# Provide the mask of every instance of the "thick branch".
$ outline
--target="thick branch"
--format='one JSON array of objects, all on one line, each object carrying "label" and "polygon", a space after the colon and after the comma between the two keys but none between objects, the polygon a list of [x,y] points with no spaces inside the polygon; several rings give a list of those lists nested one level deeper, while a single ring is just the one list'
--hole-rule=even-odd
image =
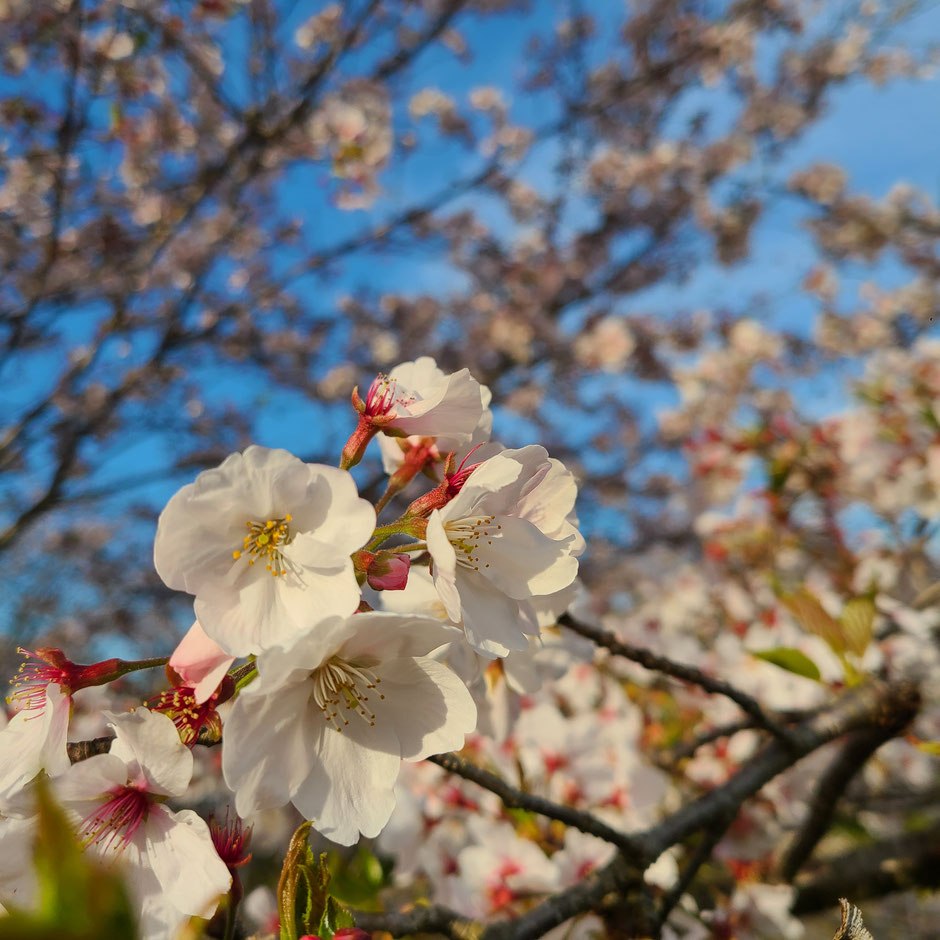
[{"label": "thick branch", "polygon": [[[919,691],[911,684],[874,681],[841,696],[832,707],[810,717],[792,729],[792,744],[776,740],[756,755],[729,780],[644,833],[632,835],[641,859],[651,859],[700,830],[719,825],[720,821],[734,816],[742,804],[776,775],[796,764],[799,759],[845,734],[864,728],[902,725],[916,713],[920,703]],[[534,940],[572,917],[585,912],[622,909],[625,895],[642,885],[642,867],[620,853],[610,863],[575,884],[551,896],[515,920],[491,924],[483,931],[481,940]],[[380,923],[396,937],[419,931],[416,911],[399,915],[370,915],[372,926]],[[453,938],[451,916],[437,909],[435,930]],[[632,925],[644,937],[645,924]],[[936,831],[933,835],[934,845],[940,846]],[[940,849],[936,846],[933,864]]]},{"label": "thick branch", "polygon": [[649,670],[660,672],[671,677],[697,685],[709,693],[723,695],[738,704],[753,720],[756,726],[769,731],[781,740],[791,741],[790,732],[767,713],[754,698],[724,681],[710,676],[694,667],[678,663],[653,653],[646,649],[623,642],[612,633],[578,621],[566,613],[557,619],[559,623],[614,653],[638,664]]},{"label": "thick branch", "polygon": [[797,917],[834,907],[839,897],[850,895],[855,902],[913,888],[940,888],[940,822],[921,832],[908,833],[824,860],[797,882],[797,892],[792,911]]},{"label": "thick branch", "polygon": [[830,827],[839,800],[853,778],[881,745],[899,733],[903,726],[891,724],[884,727],[863,730],[852,734],[818,782],[804,824],[788,849],[780,865],[781,877],[787,882],[791,882]]},{"label": "thick branch", "polygon": [[507,808],[525,809],[558,821],[616,845],[620,850],[638,859],[642,854],[642,848],[633,838],[609,826],[589,813],[555,803],[539,796],[522,791],[510,785],[496,775],[453,754],[449,753],[430,757],[427,759],[448,771],[473,782],[496,794]]},{"label": "thick branch", "polygon": [[359,911],[353,912],[356,926],[371,933],[377,931],[387,932],[397,937],[415,934],[440,934],[455,940],[471,940],[480,936],[482,929],[482,925],[442,906],[432,905],[413,909],[405,912],[381,913]]}]

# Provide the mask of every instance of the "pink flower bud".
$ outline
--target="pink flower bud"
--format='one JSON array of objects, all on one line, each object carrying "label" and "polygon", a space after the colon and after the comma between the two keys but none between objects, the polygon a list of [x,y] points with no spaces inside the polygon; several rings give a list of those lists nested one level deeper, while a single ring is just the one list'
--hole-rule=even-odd
[{"label": "pink flower bud", "polygon": [[399,554],[383,551],[376,554],[367,571],[368,584],[375,590],[402,590],[406,587],[410,565],[410,556],[403,553]]}]

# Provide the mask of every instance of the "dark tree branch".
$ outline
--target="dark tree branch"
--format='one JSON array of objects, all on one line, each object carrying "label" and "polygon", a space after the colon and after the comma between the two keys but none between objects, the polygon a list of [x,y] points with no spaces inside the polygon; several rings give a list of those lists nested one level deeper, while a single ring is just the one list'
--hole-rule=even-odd
[{"label": "dark tree branch", "polygon": [[[755,756],[729,780],[650,829],[632,837],[640,852],[630,858],[620,852],[612,861],[575,884],[547,898],[514,920],[490,924],[481,934],[481,940],[534,940],[572,917],[588,911],[624,911],[624,900],[642,888],[642,872],[649,860],[702,829],[712,829],[733,818],[743,803],[774,777],[820,747],[848,733],[864,728],[902,726],[915,715],[921,702],[917,687],[909,683],[873,682],[845,693],[829,708],[811,716],[792,729],[792,743],[775,740]],[[431,921],[421,912],[368,915],[369,929],[385,929],[397,937],[421,931],[431,922],[435,931],[450,937],[457,916],[437,907]],[[637,903],[637,922],[631,926],[620,919],[626,935],[648,936],[650,926],[643,922],[642,905]],[[933,833],[933,865],[940,850],[940,840]]]},{"label": "dark tree branch", "polygon": [[701,868],[708,860],[735,817],[732,813],[719,818],[703,832],[700,840],[693,848],[675,885],[665,894],[657,914],[656,933],[658,935],[672,911],[689,888]]},{"label": "dark tree branch", "polygon": [[793,743],[791,732],[768,714],[754,698],[726,682],[712,677],[694,667],[678,663],[647,650],[624,642],[608,631],[593,627],[577,620],[567,613],[558,618],[559,623],[613,653],[635,662],[649,670],[656,671],[677,679],[697,685],[709,693],[723,695],[736,703],[748,714],[757,726],[771,732],[774,736],[783,741]]},{"label": "dark tree branch", "polygon": [[507,808],[525,809],[558,821],[616,845],[620,850],[638,858],[642,856],[642,848],[632,837],[609,826],[591,814],[566,806],[561,805],[539,796],[527,793],[510,785],[496,775],[451,753],[428,757],[429,761],[496,794]]},{"label": "dark tree branch", "polygon": [[380,913],[360,911],[353,912],[356,926],[369,932],[381,931],[390,933],[395,937],[413,934],[439,934],[455,940],[472,940],[480,936],[483,928],[481,924],[466,918],[456,912],[439,905],[416,907],[409,911],[393,913]]},{"label": "dark tree branch", "polygon": [[855,902],[913,888],[940,888],[940,823],[919,832],[907,833],[846,853],[820,861],[797,882],[797,892],[792,911],[796,916],[807,915],[833,907],[841,896],[850,895]]},{"label": "dark tree branch", "polygon": [[807,816],[800,831],[789,847],[780,865],[781,877],[788,882],[792,881],[830,827],[839,800],[852,780],[878,748],[901,731],[902,727],[891,724],[884,727],[859,731],[851,735],[818,782],[810,804]]}]

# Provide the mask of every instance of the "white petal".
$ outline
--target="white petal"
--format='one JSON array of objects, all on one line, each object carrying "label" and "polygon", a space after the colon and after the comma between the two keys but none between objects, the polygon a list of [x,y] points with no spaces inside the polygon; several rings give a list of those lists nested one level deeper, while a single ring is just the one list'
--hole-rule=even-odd
[{"label": "white petal", "polygon": [[45,690],[46,700],[41,709],[24,709],[15,714],[0,732],[0,799],[9,800],[42,770],[47,769],[52,776],[63,772],[69,764],[65,746],[70,700],[56,683],[49,683]]},{"label": "white petal", "polygon": [[537,631],[537,627],[522,620],[524,602],[513,600],[491,586],[489,582],[475,572],[466,572],[461,579],[461,598],[464,629],[469,642],[479,654],[487,658],[505,657],[511,650],[528,650],[528,641],[519,626]]},{"label": "white petal", "polygon": [[351,845],[357,841],[360,833],[370,837],[376,836],[389,819],[395,803],[393,788],[400,769],[400,760],[397,736],[378,727],[372,728],[354,716],[341,733],[321,722],[314,742],[319,765],[314,767],[293,798],[294,804],[319,832],[338,844]]},{"label": "white petal", "polygon": [[440,510],[434,510],[429,518],[426,534],[426,540],[433,563],[433,576],[434,586],[450,619],[457,624],[461,621],[461,601],[456,584],[457,566],[456,553],[447,536],[444,527],[444,518]]},{"label": "white petal", "polygon": [[117,735],[111,745],[110,754],[123,760],[128,767],[128,780],[139,785],[144,782],[148,792],[165,795],[181,795],[189,785],[193,769],[193,756],[189,748],[182,743],[173,721],[165,715],[145,708],[138,708],[133,713],[118,715],[104,713]]},{"label": "white petal", "polygon": [[36,875],[33,865],[33,847],[37,832],[37,817],[30,818],[18,819],[0,817],[0,844],[4,848],[0,854],[0,899],[4,904],[25,909],[30,907],[36,891]]},{"label": "white petal", "polygon": [[127,767],[122,759],[110,753],[96,755],[72,765],[66,772],[55,780],[55,791],[58,799],[67,804],[82,803],[90,801],[98,801],[114,787],[124,786],[127,782]]},{"label": "white petal", "polygon": [[240,816],[285,805],[310,771],[315,759],[312,755],[315,733],[311,730],[307,715],[307,702],[310,692],[308,684],[304,683],[282,689],[270,695],[264,694],[250,686],[238,697],[224,726],[222,761],[223,776],[227,785],[236,795],[236,810]]},{"label": "white petal", "polygon": [[161,806],[154,806],[151,810],[144,825],[148,858],[163,890],[175,907],[186,914],[204,917],[211,916],[220,897],[228,891],[231,883],[230,873],[219,857],[213,845],[207,824],[194,811],[186,810],[174,813]]},{"label": "white petal", "polygon": [[409,415],[401,414],[392,422],[392,426],[403,431],[408,435],[438,436],[446,434],[451,439],[468,440],[479,422],[484,409],[479,383],[471,376],[467,368],[446,377],[443,389],[439,386],[429,391],[429,396],[408,408]]},{"label": "white petal", "polygon": [[[505,513],[512,509],[523,479],[523,464],[513,456],[517,451],[503,451],[485,461],[473,471],[456,497],[443,508],[444,519],[450,520],[468,517],[482,512],[487,514],[499,512]],[[539,448],[542,453],[547,457],[547,452]]]},{"label": "white petal", "polygon": [[71,708],[71,699],[57,684],[50,684],[46,691],[47,700],[46,707],[51,713],[48,733],[43,747],[42,758],[43,767],[48,775],[54,777],[65,772],[71,765],[67,750],[67,737]]},{"label": "white petal", "polygon": [[571,554],[564,542],[554,541],[544,535],[530,521],[510,516],[497,516],[492,524],[488,526],[488,536],[478,541],[479,572],[499,590],[511,597],[522,600],[532,596],[553,593],[566,587],[577,577],[578,561]]},{"label": "white petal", "polygon": [[473,731],[476,725],[476,707],[464,683],[447,666],[423,657],[418,659],[404,658],[383,662],[377,671],[381,679],[380,689],[386,698],[375,706],[376,726],[393,723],[400,745],[402,759],[421,760],[431,754],[460,749],[464,743],[464,736]]},{"label": "white petal", "polygon": [[435,618],[380,611],[356,614],[350,619],[353,631],[340,650],[340,656],[352,662],[364,656],[384,661],[401,657],[424,656],[443,645],[452,641],[454,637],[452,629]]}]

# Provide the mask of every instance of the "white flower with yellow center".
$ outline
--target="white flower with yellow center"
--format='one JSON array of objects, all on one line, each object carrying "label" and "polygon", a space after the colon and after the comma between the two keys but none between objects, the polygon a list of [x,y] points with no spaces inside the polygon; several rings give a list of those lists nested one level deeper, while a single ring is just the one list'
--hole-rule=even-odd
[{"label": "white flower with yellow center", "polygon": [[157,572],[169,587],[195,595],[195,613],[206,634],[231,656],[244,656],[287,641],[327,616],[350,614],[357,607],[360,595],[350,555],[367,541],[375,526],[375,509],[360,497],[350,473],[326,465],[306,464],[286,451],[255,446],[231,455],[219,467],[204,472],[174,495],[160,516],[153,553]]},{"label": "white flower with yellow center", "polygon": [[456,497],[429,517],[426,535],[435,588],[451,621],[462,626],[472,647],[486,658],[505,657],[511,650],[528,650],[527,634],[539,634],[538,603],[570,586],[578,574],[578,558],[586,544],[575,526],[574,507],[577,486],[571,473],[537,444],[514,450],[506,450],[483,462],[469,475]]},{"label": "white flower with yellow center", "polygon": [[394,788],[402,760],[419,761],[432,754],[463,747],[464,736],[475,728],[476,710],[467,688],[452,671],[426,656],[449,640],[448,628],[435,619],[380,612],[371,612],[327,619],[287,647],[268,650],[257,657],[258,678],[241,692],[224,727],[222,767],[226,783],[235,792],[237,813],[242,816],[291,803],[322,833],[339,844],[353,844],[362,835],[376,836],[388,820],[395,803]]}]

